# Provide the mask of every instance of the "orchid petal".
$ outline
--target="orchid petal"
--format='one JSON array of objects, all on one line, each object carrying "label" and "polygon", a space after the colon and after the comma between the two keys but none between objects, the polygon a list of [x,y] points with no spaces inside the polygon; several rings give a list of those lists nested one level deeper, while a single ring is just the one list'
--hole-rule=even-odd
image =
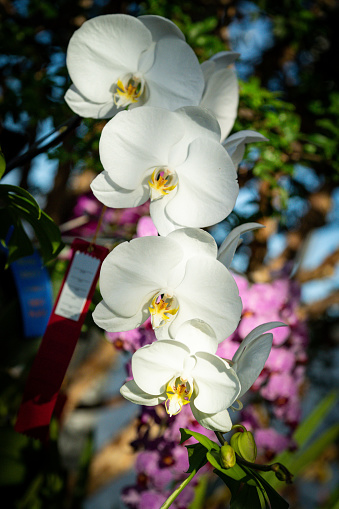
[{"label": "orchid petal", "polygon": [[93,193],[100,202],[109,207],[116,208],[121,208],[136,207],[146,202],[149,198],[149,186],[145,184],[140,186],[134,190],[127,190],[120,187],[111,179],[107,171],[103,171],[96,177],[95,177],[90,186]]},{"label": "orchid petal", "polygon": [[241,54],[236,52],[230,51],[221,51],[223,52],[219,52],[211,57],[210,60],[211,61],[216,65],[216,70],[222,69],[232,64],[239,58]]},{"label": "orchid petal", "polygon": [[213,329],[206,323],[199,319],[195,319],[186,322],[180,326],[176,335],[175,340],[180,342],[187,346],[190,351],[191,355],[195,354],[197,352],[207,352],[213,354],[217,351],[218,343]]},{"label": "orchid petal", "polygon": [[[177,271],[177,266],[180,262],[183,254],[179,245],[163,237],[141,237],[119,245],[107,256],[102,265],[100,276],[100,290],[105,303],[118,315],[122,317],[130,317],[137,313],[153,296],[163,288],[167,288],[172,269]],[[170,251],[171,256],[167,256]]]},{"label": "orchid petal", "polygon": [[229,268],[233,259],[236,249],[237,249],[239,240],[241,235],[252,230],[260,228],[264,228],[264,225],[257,223],[247,223],[240,225],[232,230],[227,236],[221,245],[218,251],[217,259],[227,268]]},{"label": "orchid petal", "polygon": [[205,138],[212,139],[219,142],[220,138],[220,127],[216,118],[209,112],[199,106],[185,106],[175,111],[175,112],[184,128],[184,133],[179,143],[172,147],[169,156],[169,165],[174,168],[183,163],[187,159],[188,149],[191,142],[197,138],[202,136]]},{"label": "orchid petal", "polygon": [[160,395],[158,396],[150,395],[141,390],[139,386],[134,382],[136,381],[132,380],[127,382],[121,387],[120,392],[124,398],[132,402],[140,405],[149,406],[154,406],[166,400],[166,395]]},{"label": "orchid petal", "polygon": [[184,228],[184,225],[179,224],[169,218],[166,213],[166,208],[168,203],[172,200],[175,195],[177,191],[177,186],[170,194],[164,195],[161,199],[154,201],[150,201],[150,215],[155,226],[157,230],[161,236],[167,236],[172,232]]},{"label": "orchid petal", "polygon": [[214,115],[213,115],[208,111],[199,106],[186,106],[181,108],[180,108],[175,111],[176,115],[180,117],[180,121],[184,124],[185,130],[185,142],[188,143],[200,136],[206,136],[215,140],[220,141],[220,126]]},{"label": "orchid petal", "polygon": [[252,142],[256,142],[269,141],[266,137],[254,131],[248,130],[244,130],[236,133],[232,135],[222,142],[222,144],[227,151],[231,158],[234,164],[236,169],[241,161],[242,161],[245,150],[245,145]]},{"label": "orchid petal", "polygon": [[220,69],[211,74],[206,84],[202,99],[200,103],[201,107],[205,108],[213,113],[219,122],[221,130],[221,140],[225,139],[232,128],[237,114],[239,95],[237,77],[233,70],[229,69]]},{"label": "orchid petal", "polygon": [[264,334],[258,337],[249,344],[238,359],[233,365],[241,384],[241,390],[239,397],[248,391],[260,374],[263,368],[271,350],[273,338],[272,332],[267,334]]},{"label": "orchid petal", "polygon": [[86,118],[111,118],[120,110],[115,106],[112,95],[108,101],[109,102],[101,103],[93,102],[84,97],[77,89],[73,84],[67,91],[64,97],[65,101],[72,110],[80,116]]},{"label": "orchid petal", "polygon": [[213,414],[209,414],[199,411],[194,405],[194,401],[191,401],[191,408],[193,415],[200,425],[207,429],[214,431],[220,431],[225,433],[231,430],[232,426],[232,422],[227,409],[223,410],[220,412]]},{"label": "orchid petal", "polygon": [[194,379],[195,395],[197,389],[197,395],[194,400],[194,404],[197,409],[208,414],[215,413],[227,409],[234,401],[237,397],[241,388],[239,380],[234,370],[229,366],[227,362],[215,355],[205,352],[199,352],[195,354],[197,361],[192,373]]},{"label": "orchid petal", "polygon": [[138,71],[137,67],[140,54],[152,44],[152,37],[150,32],[141,21],[133,17],[122,14],[115,14],[95,17],[85,22],[73,35],[70,41],[67,52],[67,65],[70,76],[76,87],[83,96],[94,102],[107,103],[112,97],[112,86],[124,74]]},{"label": "orchid petal", "polygon": [[132,317],[123,317],[117,314],[111,309],[108,306],[103,300],[96,307],[92,315],[94,322],[105,331],[114,332],[121,332],[131,330],[136,328],[143,324],[149,316],[148,302],[142,304]]},{"label": "orchid petal", "polygon": [[178,38],[185,41],[185,37],[181,30],[171,21],[165,18],[155,15],[145,15],[137,17],[151,33],[153,42],[156,42],[162,38],[168,38],[173,37]]},{"label": "orchid petal", "polygon": [[135,352],[132,357],[132,371],[135,382],[139,386],[141,390],[151,395],[159,395],[165,392],[168,382],[175,376],[180,376],[180,373],[183,371],[185,360],[189,355],[189,349],[179,342],[167,341],[156,342],[151,345],[146,345]]},{"label": "orchid petal", "polygon": [[232,362],[237,363],[242,355],[245,349],[255,340],[261,335],[275,328],[280,327],[287,327],[283,322],[275,321],[277,322],[270,322],[260,325],[251,331],[242,342],[240,346],[233,357]]},{"label": "orchid petal", "polygon": [[170,148],[179,141],[183,134],[183,127],[175,114],[160,108],[153,108],[143,107],[121,112],[109,122],[105,126],[102,132],[99,147],[100,157],[104,168],[115,183],[123,188],[133,190],[143,183],[144,176],[150,175],[155,167],[167,165]]},{"label": "orchid petal", "polygon": [[[165,108],[171,110],[176,110],[182,106],[198,104],[202,95],[204,84],[203,75],[196,56],[192,49],[183,40],[171,38],[161,39],[156,45],[154,66],[144,75],[149,88],[149,96],[147,102],[148,106],[156,106],[160,104]],[[171,72],[167,71],[171,68]],[[181,71],[185,68],[185,72]]]},{"label": "orchid petal", "polygon": [[175,320],[169,325],[169,333],[171,338],[175,338],[177,332],[180,325],[186,321],[191,319],[198,318],[211,325],[216,335],[219,343],[231,334],[237,326],[241,315],[242,305],[237,286],[233,278],[226,268],[217,261],[205,256],[196,256],[187,261],[185,277],[175,291],[179,304],[179,310]]},{"label": "orchid petal", "polygon": [[217,141],[201,137],[196,139],[190,144],[186,161],[180,166],[176,168],[179,180],[177,193],[168,202],[166,208],[166,216],[177,223],[192,227],[206,227],[217,223],[225,218],[233,210],[238,193],[238,186],[236,173],[232,161]]},{"label": "orchid petal", "polygon": [[201,64],[201,68],[203,72],[205,83],[207,83],[211,75],[215,72],[219,70],[224,70],[230,65],[234,63],[240,55],[240,53],[229,51],[224,51],[213,55],[210,59],[206,61]]},{"label": "orchid petal", "polygon": [[182,228],[175,231],[168,235],[167,238],[178,243],[183,250],[184,254],[184,260],[187,260],[193,256],[206,255],[216,259],[218,247],[214,239],[208,232],[201,229],[193,228]]}]

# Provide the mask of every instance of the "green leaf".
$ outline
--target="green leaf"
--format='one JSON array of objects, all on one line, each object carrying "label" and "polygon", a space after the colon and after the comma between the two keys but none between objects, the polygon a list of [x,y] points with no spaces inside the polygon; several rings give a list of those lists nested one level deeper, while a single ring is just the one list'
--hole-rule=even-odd
[{"label": "green leaf", "polygon": [[[32,244],[25,231],[22,225],[20,218],[13,213],[12,210],[4,209],[0,210],[0,231],[2,244],[7,248],[8,252],[6,267],[7,267],[14,261],[22,257],[33,254],[34,250]],[[8,232],[11,226],[14,226],[9,242],[6,244],[5,240]]]},{"label": "green leaf", "polygon": [[339,424],[335,424],[323,433],[316,439],[303,451],[295,456],[293,463],[293,471],[295,475],[299,474],[305,467],[317,459],[326,448],[339,437]]},{"label": "green leaf", "polygon": [[[56,257],[64,247],[59,229],[52,219],[48,215],[42,211],[34,198],[25,190],[17,186],[5,185],[0,185],[0,198],[4,202],[4,206],[0,211],[2,218],[0,229],[0,235],[2,244],[9,249],[8,265],[17,259],[33,253],[33,246],[22,225],[22,220],[24,220],[32,226],[40,247],[40,253],[45,264]],[[15,227],[7,246],[5,241],[11,224]]]},{"label": "green leaf", "polygon": [[210,451],[212,452],[207,452],[206,457],[207,459],[213,467],[221,472],[225,475],[237,481],[247,482],[251,480],[250,479],[247,474],[237,463],[234,467],[227,469],[223,468],[220,462],[219,457],[219,453],[215,451]]},{"label": "green leaf", "polygon": [[323,421],[334,405],[338,399],[339,393],[338,391],[333,391],[327,395],[321,402],[298,427],[293,436],[294,439],[300,447],[304,445],[309,439]]},{"label": "green leaf", "polygon": [[246,471],[250,471],[266,493],[268,497],[272,509],[288,509],[289,505],[287,501],[283,499],[277,491],[272,487],[270,483],[261,476],[258,472],[254,472],[253,469],[249,469],[245,468]]},{"label": "green leaf", "polygon": [[193,437],[200,443],[209,451],[213,450],[213,449],[218,451],[221,447],[216,443],[214,442],[204,435],[201,434],[187,429],[180,428],[181,438],[180,444],[181,442],[181,444],[187,440],[191,437]]},{"label": "green leaf", "polygon": [[237,481],[228,477],[222,472],[215,469],[214,471],[219,478],[224,482],[231,492],[231,498],[230,509],[262,509],[266,507],[261,505],[261,501],[258,495],[257,488],[256,486],[252,486],[248,484]]},{"label": "green leaf", "polygon": [[0,197],[4,199],[9,196],[20,196],[24,198],[33,205],[39,216],[40,212],[40,208],[38,204],[34,198],[29,192],[22,188],[18,186],[4,184],[0,184]]},{"label": "green leaf", "polygon": [[197,471],[204,466],[207,462],[206,456],[207,450],[202,444],[198,443],[196,444],[192,444],[186,446],[188,453],[189,467],[186,473],[192,473],[194,469]]}]

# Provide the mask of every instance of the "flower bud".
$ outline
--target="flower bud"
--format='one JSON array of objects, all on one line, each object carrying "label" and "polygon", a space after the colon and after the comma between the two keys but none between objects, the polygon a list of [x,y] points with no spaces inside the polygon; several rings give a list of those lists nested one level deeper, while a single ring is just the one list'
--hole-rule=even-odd
[{"label": "flower bud", "polygon": [[272,472],[273,471],[274,472],[277,479],[283,482],[285,482],[289,484],[292,483],[293,474],[291,474],[285,466],[279,463],[275,463],[271,465]]},{"label": "flower bud", "polygon": [[236,458],[234,449],[226,442],[225,443],[221,448],[220,451],[220,461],[222,466],[226,469],[232,468],[236,463]]},{"label": "flower bud", "polygon": [[250,431],[245,431],[243,432],[237,432],[233,434],[230,441],[231,445],[239,456],[247,461],[252,463],[255,461],[257,454],[257,449],[253,435]]}]

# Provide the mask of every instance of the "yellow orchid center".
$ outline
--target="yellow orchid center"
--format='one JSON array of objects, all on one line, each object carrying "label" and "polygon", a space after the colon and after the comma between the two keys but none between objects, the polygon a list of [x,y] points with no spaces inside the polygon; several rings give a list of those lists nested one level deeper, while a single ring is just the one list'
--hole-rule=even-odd
[{"label": "yellow orchid center", "polygon": [[172,320],[178,311],[179,307],[177,300],[175,296],[171,296],[161,293],[163,294],[157,294],[152,300],[151,305],[149,309],[151,315],[152,325],[154,329],[158,328]]},{"label": "yellow orchid center", "polygon": [[176,172],[172,171],[165,167],[157,167],[153,172],[151,178],[148,182],[150,189],[150,197],[152,202],[159,199],[166,195],[175,188],[178,184],[178,178]]},{"label": "yellow orchid center", "polygon": [[140,98],[144,91],[145,83],[142,77],[137,75],[128,74],[122,78],[117,81],[116,87],[116,91],[113,95],[114,101],[117,107],[126,107],[134,103],[138,102]]},{"label": "yellow orchid center", "polygon": [[180,412],[183,406],[189,403],[193,392],[193,383],[182,379],[182,377],[178,377],[173,379],[168,383],[166,391],[167,398],[165,405],[167,413],[171,416],[176,415]]}]

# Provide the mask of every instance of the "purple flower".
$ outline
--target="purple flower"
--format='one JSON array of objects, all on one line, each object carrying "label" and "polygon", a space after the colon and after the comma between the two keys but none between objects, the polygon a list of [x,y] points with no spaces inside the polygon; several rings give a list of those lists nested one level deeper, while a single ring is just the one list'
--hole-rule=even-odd
[{"label": "purple flower", "polygon": [[273,428],[265,428],[261,429],[254,430],[254,435],[257,447],[263,449],[265,452],[266,457],[271,458],[276,454],[281,452],[287,448],[291,445],[291,439],[279,433]]},{"label": "purple flower", "polygon": [[156,491],[154,490],[149,490],[142,493],[141,493],[139,505],[139,509],[159,509],[164,502],[165,502],[168,497],[164,494]]},{"label": "purple flower", "polygon": [[284,372],[286,373],[292,371],[295,365],[295,356],[292,350],[288,349],[284,347],[278,348],[272,348],[272,349],[266,363],[265,367],[274,372]]},{"label": "purple flower", "polygon": [[296,396],[298,389],[295,378],[293,375],[286,373],[273,373],[268,379],[267,384],[262,388],[261,392],[262,396],[270,401],[275,401],[279,400],[283,403],[291,397]]},{"label": "purple flower", "polygon": [[149,236],[156,236],[159,234],[158,233],[150,216],[144,216],[139,219],[137,226],[136,236],[138,237]]}]

